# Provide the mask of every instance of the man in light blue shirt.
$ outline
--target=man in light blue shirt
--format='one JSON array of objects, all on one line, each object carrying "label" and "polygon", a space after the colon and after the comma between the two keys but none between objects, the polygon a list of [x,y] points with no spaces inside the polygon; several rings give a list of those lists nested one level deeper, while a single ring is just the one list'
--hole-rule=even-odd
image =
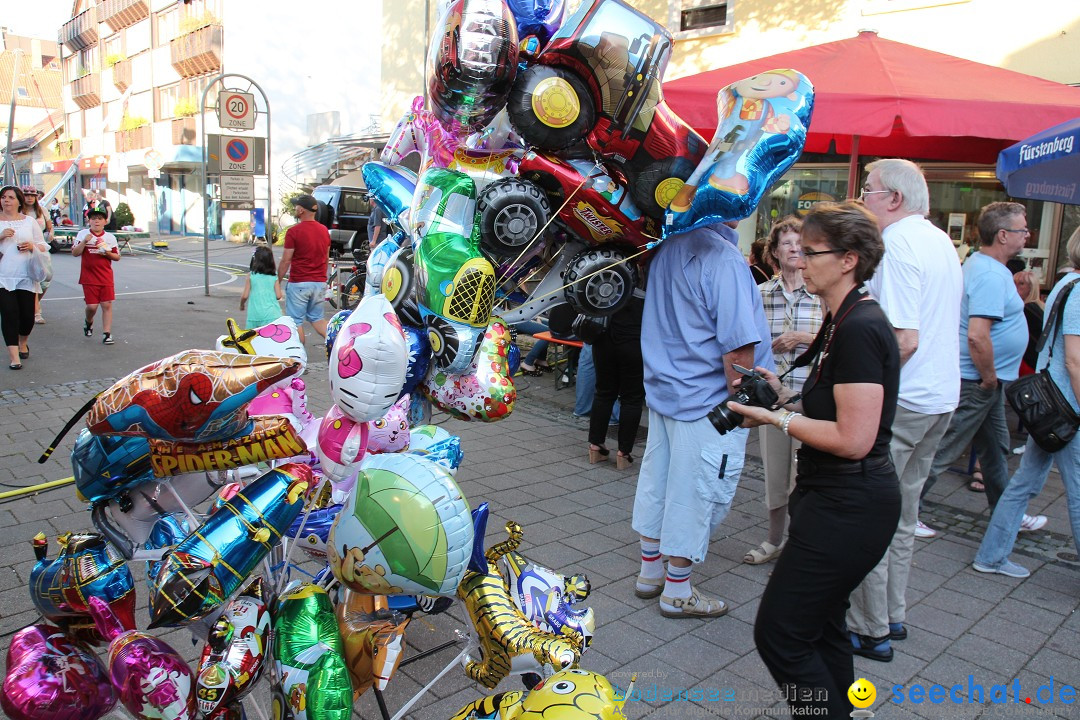
[{"label": "man in light blue shirt", "polygon": [[[659,248],[650,266],[641,333],[647,403],[649,408],[649,432],[635,496],[633,527],[641,536],[642,568],[634,592],[641,598],[660,597],[660,612],[667,617],[717,617],[729,611],[725,602],[702,595],[688,582],[693,563],[704,562],[711,533],[728,514],[743,465],[747,430],[738,427],[721,436],[706,417],[710,411],[729,396],[729,388],[739,376],[733,365],[774,369],[770,333],[760,296],[747,264],[735,244],[738,238],[731,225],[717,224],[668,238]],[[666,570],[661,556],[670,558]]]},{"label": "man in light blue shirt", "polygon": [[[1007,460],[1010,440],[1005,418],[1002,382],[1015,381],[1028,338],[1022,300],[1016,290],[1005,262],[1021,253],[1029,236],[1025,206],[1011,202],[996,202],[983,207],[978,220],[981,248],[963,266],[964,290],[961,303],[960,340],[960,363],[961,387],[959,404],[935,455],[923,494],[969,444],[973,443],[980,461],[988,503],[992,511],[1008,482]],[[1026,516],[1023,529],[1034,530],[1043,526],[1047,518]]]}]

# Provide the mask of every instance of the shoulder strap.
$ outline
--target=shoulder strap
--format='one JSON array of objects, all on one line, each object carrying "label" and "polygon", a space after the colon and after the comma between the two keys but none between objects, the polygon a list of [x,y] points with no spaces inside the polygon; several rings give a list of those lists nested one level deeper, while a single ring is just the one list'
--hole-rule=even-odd
[{"label": "shoulder strap", "polygon": [[[1060,320],[1060,314],[1063,309],[1065,304],[1075,285],[1080,281],[1079,277],[1063,287],[1050,311],[1045,321],[1043,331],[1038,341],[1036,348],[1036,353],[1041,353],[1049,338],[1053,336],[1057,330],[1057,326]],[[1052,357],[1052,345],[1050,353]]]}]

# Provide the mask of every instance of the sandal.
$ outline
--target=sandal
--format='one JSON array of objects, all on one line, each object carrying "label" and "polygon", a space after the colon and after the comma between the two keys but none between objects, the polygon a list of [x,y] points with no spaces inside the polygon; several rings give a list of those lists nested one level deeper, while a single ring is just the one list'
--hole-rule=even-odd
[{"label": "sandal", "polygon": [[18,351],[19,357],[22,359],[28,359],[30,356],[30,351],[28,345],[25,351],[21,350]]},{"label": "sandal", "polygon": [[624,454],[620,451],[616,457],[616,468],[619,470],[626,470],[633,466],[634,460],[633,456],[630,453]]},{"label": "sandal", "polygon": [[589,461],[591,465],[606,460],[610,453],[606,447],[600,446],[597,447],[589,446]]},{"label": "sandal", "polygon": [[695,587],[691,592],[691,596],[687,598],[673,598],[666,595],[660,595],[660,611],[663,616],[669,618],[715,618],[727,614],[730,608],[724,601],[701,595]]},{"label": "sandal", "polygon": [[23,367],[21,363],[10,363],[9,365],[9,369],[14,370],[21,370],[22,368]]},{"label": "sandal", "polygon": [[764,541],[757,547],[752,549],[745,554],[743,561],[745,564],[756,565],[764,564],[773,560],[779,556],[784,546],[783,540],[779,545],[774,545],[768,541]]},{"label": "sandal", "polygon": [[967,489],[972,492],[979,493],[984,493],[986,489],[985,487],[983,475],[980,471],[974,471],[971,476],[972,478],[967,485]]},{"label": "sandal", "polygon": [[46,324],[46,320],[45,319],[41,313],[37,313],[35,316],[35,324]]},{"label": "sandal", "polygon": [[660,596],[662,593],[666,583],[666,577],[662,576],[658,578],[645,578],[639,574],[636,581],[635,588],[635,596],[639,598],[650,599]]}]

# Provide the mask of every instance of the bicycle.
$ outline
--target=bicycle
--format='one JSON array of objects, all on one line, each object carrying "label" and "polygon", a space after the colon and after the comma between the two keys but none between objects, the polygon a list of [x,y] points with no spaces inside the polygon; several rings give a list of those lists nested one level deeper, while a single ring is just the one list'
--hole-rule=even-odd
[{"label": "bicycle", "polygon": [[[339,265],[338,258],[331,258],[328,268],[328,277],[325,298],[334,309],[353,310],[364,295],[366,275],[366,266],[355,262]],[[342,283],[340,279],[343,273],[347,273],[347,279]]]}]

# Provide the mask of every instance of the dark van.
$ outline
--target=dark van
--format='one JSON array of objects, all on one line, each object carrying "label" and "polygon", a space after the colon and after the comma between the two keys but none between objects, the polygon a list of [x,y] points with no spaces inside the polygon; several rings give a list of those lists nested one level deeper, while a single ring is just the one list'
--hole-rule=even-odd
[{"label": "dark van", "polygon": [[311,194],[320,204],[320,211],[315,218],[328,228],[331,239],[331,254],[338,255],[352,253],[357,262],[366,262],[368,248],[367,227],[371,207],[367,197],[366,189],[358,187],[326,185],[315,187]]}]

